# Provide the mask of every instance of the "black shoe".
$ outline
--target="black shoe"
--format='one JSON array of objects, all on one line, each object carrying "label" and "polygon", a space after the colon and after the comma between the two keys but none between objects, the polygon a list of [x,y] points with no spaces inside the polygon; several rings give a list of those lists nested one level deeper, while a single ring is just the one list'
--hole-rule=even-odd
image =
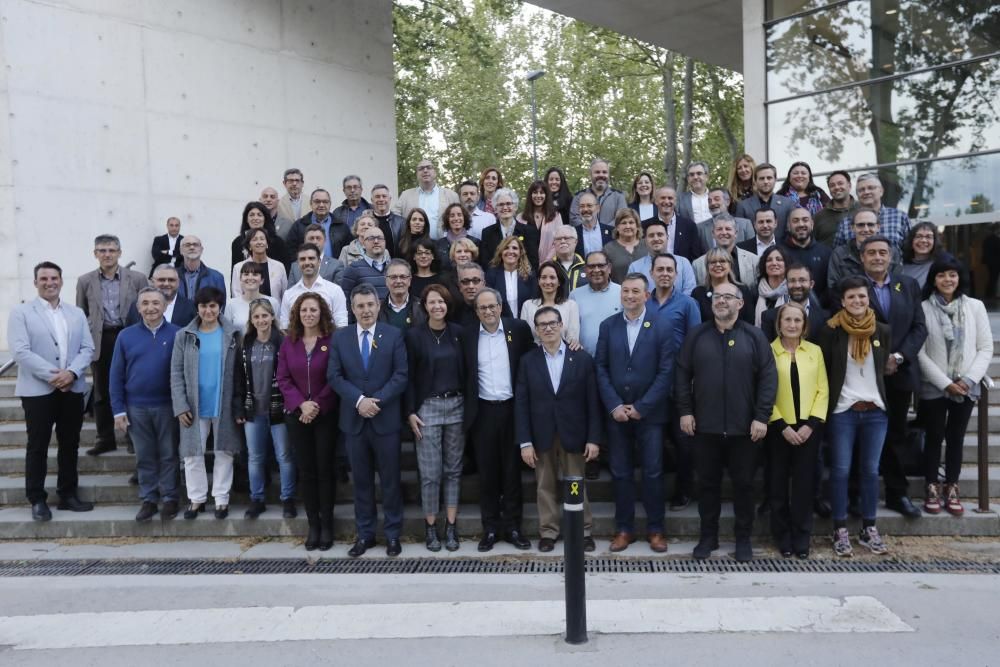
[{"label": "black shoe", "polygon": [[349,483],[349,470],[348,466],[345,462],[341,462],[337,467],[337,479],[338,483],[343,484]]},{"label": "black shoe", "polygon": [[319,550],[323,551],[327,551],[331,549],[334,542],[333,523],[332,517],[321,521],[320,527]]},{"label": "black shoe", "polygon": [[750,562],[753,558],[753,551],[751,542],[749,538],[744,538],[740,539],[737,539],[735,549],[735,559],[739,562]]},{"label": "black shoe", "polygon": [[166,520],[171,520],[177,517],[179,509],[177,501],[165,501],[162,506],[161,515],[161,519]]},{"label": "black shoe", "polygon": [[66,510],[74,512],[88,512],[94,510],[94,504],[91,502],[85,502],[80,500],[74,495],[72,496],[68,496],[60,499],[56,509],[62,510]]},{"label": "black shoe", "polygon": [[854,518],[861,518],[861,514],[860,503],[859,499],[855,497],[856,498],[849,498],[848,502],[848,506],[847,510],[849,515]]},{"label": "black shoe", "polygon": [[131,486],[138,486],[138,478],[137,473],[133,473],[129,478],[127,483]]},{"label": "black shoe", "polygon": [[387,541],[386,552],[387,557],[395,557],[400,555],[402,550],[401,545],[399,538],[392,538]]},{"label": "black shoe", "polygon": [[214,515],[216,519],[221,520],[228,518],[229,510],[228,505],[215,506]]},{"label": "black shoe", "polygon": [[679,511],[688,507],[690,503],[690,497],[680,494],[671,499],[669,507],[670,511]]},{"label": "black shoe", "polygon": [[710,557],[712,552],[713,551],[719,548],[719,543],[717,538],[710,538],[702,537],[694,548],[693,551],[693,558],[700,560],[706,559]]},{"label": "black shoe", "polygon": [[551,538],[540,538],[538,545],[539,552],[546,553],[553,551],[555,544],[555,540]]},{"label": "black shoe", "polygon": [[596,551],[596,544],[592,536],[585,536],[583,541],[584,549],[584,553],[590,553]]},{"label": "black shoe", "polygon": [[824,519],[829,519],[832,515],[832,509],[830,504],[825,498],[816,498],[814,501],[814,511],[817,516]]},{"label": "black shoe", "polygon": [[49,521],[53,518],[51,512],[46,502],[43,500],[32,504],[31,508],[32,516],[32,520],[40,522]]},{"label": "black shoe", "polygon": [[288,519],[297,518],[297,511],[295,503],[295,500],[290,498],[282,501],[283,505],[283,512],[282,514],[283,518]]},{"label": "black shoe", "polygon": [[491,551],[498,540],[498,535],[494,532],[491,531],[484,534],[478,545],[478,552],[487,552]]},{"label": "black shoe", "polygon": [[304,545],[306,551],[315,551],[319,546],[321,530],[318,521],[313,520],[309,524],[307,536],[305,540]]},{"label": "black shoe", "polygon": [[886,508],[897,512],[908,518],[919,518],[922,514],[921,510],[914,504],[908,496],[901,496],[897,498],[886,498]]},{"label": "black shoe", "polygon": [[260,515],[266,511],[265,503],[261,501],[251,501],[249,508],[245,511],[244,519],[257,519]]},{"label": "black shoe", "polygon": [[795,556],[800,560],[808,560],[810,553],[808,549],[804,549],[806,550],[801,550],[796,552]]},{"label": "black shoe", "polygon": [[425,522],[425,544],[427,549],[432,552],[438,552],[441,550],[442,546],[439,538],[437,532],[436,524],[430,524]]},{"label": "black shoe", "polygon": [[585,467],[585,479],[592,481],[599,479],[600,471],[600,466],[599,462],[595,460],[586,462]]},{"label": "black shoe", "polygon": [[117,450],[117,445],[113,442],[109,443],[105,442],[106,443],[99,443],[86,451],[86,454],[90,456],[98,456],[102,454]]},{"label": "black shoe", "polygon": [[201,503],[197,504],[191,503],[184,513],[184,519],[188,520],[192,520],[197,518],[199,514],[204,513],[206,510],[205,503]]},{"label": "black shoe", "polygon": [[376,543],[374,539],[366,540],[358,538],[348,552],[348,557],[355,558],[362,556],[367,550],[375,547]]},{"label": "black shoe", "polygon": [[144,501],[142,504],[140,509],[135,517],[136,522],[147,522],[151,520],[153,516],[157,514],[158,508],[156,503],[148,501]]},{"label": "black shoe", "polygon": [[518,529],[514,529],[504,534],[504,540],[518,549],[523,550],[530,549],[531,545],[530,541],[529,541],[523,537]]},{"label": "black shoe", "polygon": [[445,540],[445,548],[449,551],[457,551],[460,547],[460,540],[457,531],[457,523],[446,523]]},{"label": "black shoe", "polygon": [[765,500],[758,507],[756,511],[758,516],[762,516],[768,513],[771,509],[769,501]]}]

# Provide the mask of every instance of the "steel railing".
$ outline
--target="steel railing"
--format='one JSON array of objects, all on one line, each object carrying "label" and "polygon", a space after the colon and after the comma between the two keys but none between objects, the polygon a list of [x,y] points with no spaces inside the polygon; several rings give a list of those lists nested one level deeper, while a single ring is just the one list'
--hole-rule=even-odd
[{"label": "steel railing", "polygon": [[976,511],[982,513],[990,512],[989,477],[989,394],[994,385],[992,380],[987,374],[980,384],[980,395],[977,408],[977,442],[978,504]]}]

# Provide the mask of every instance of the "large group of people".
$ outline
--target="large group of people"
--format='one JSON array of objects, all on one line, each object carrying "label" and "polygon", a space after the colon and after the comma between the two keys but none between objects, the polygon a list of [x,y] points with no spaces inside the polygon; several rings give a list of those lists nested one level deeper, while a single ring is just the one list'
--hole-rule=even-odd
[{"label": "large group of people", "polygon": [[[779,190],[776,167],[742,154],[716,188],[707,163],[691,162],[682,194],[643,171],[627,195],[612,187],[607,160],[591,162],[588,187],[571,195],[563,169],[552,167],[519,198],[495,166],[451,189],[440,185],[430,159],[416,165],[416,185],[393,200],[388,186],[375,184],[365,199],[361,177],[345,176],[341,205],[322,187],[308,191],[301,169],[285,170],[283,196],[270,186],[245,207],[225,272],[204,264],[202,243],[173,216],[152,244],[150,277],[120,265],[121,242],[109,233],[94,239],[97,269],[78,278],[75,306],[61,300],[62,270],[47,260],[33,270],[38,298],[13,309],[8,326],[28,432],[25,488],[34,520],[51,520],[44,487],[48,441],[54,426],[58,442],[58,510],[87,511],[94,507],[77,495],[77,460],[87,367],[93,371],[94,457],[116,449],[115,429],[127,432],[134,449],[141,506],[135,520],[197,518],[211,503],[215,518],[226,519],[235,475],[245,475],[250,498],[246,519],[264,515],[270,472],[278,471],[282,517],[294,518],[300,500],[309,523],[304,548],[326,550],[333,546],[336,488],[350,469],[356,538],[348,553],[356,558],[375,546],[379,495],[387,555],[402,553],[401,441],[414,440],[427,550],[460,550],[457,516],[464,470],[478,472],[482,531],[477,550],[487,553],[499,540],[530,549],[523,527],[522,470],[533,468],[538,489],[539,551],[550,552],[559,536],[558,478],[572,474],[596,480],[608,466],[615,500],[613,553],[635,543],[637,488],[645,513],[645,538],[654,553],[668,551],[669,515],[697,499],[702,530],[693,557],[706,559],[718,546],[723,470],[732,478],[737,561],[752,559],[751,537],[756,516],[768,510],[774,545],[786,557],[808,558],[815,514],[833,519],[833,551],[850,556],[849,514],[862,520],[855,542],[879,555],[889,551],[875,523],[881,469],[887,507],[915,519],[922,512],[910,499],[903,459],[908,413],[915,398],[926,437],[924,512],[963,514],[958,482],[964,433],[994,348],[984,304],[970,295],[966,268],[942,248],[937,229],[884,204],[878,176],[862,174],[852,197],[848,172],[834,172],[820,188],[806,163],[792,164]],[[665,451],[671,451],[677,481],[668,495],[664,479]],[[754,479],[763,466],[765,501],[755,509]],[[594,550],[589,503],[585,503],[585,550]]]}]

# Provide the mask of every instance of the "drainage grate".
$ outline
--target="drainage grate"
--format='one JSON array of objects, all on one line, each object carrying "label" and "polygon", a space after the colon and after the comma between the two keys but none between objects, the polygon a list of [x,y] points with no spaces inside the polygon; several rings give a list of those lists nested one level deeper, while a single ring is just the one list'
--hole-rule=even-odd
[{"label": "drainage grate", "polygon": [[[553,559],[410,559],[335,559],[312,561],[301,559],[269,559],[238,561],[208,560],[160,560],[138,561],[103,560],[54,561],[0,561],[0,577],[63,576],[190,575],[335,574],[562,574],[564,562]],[[746,564],[724,559],[711,559],[704,561],[679,559],[587,558],[586,569],[591,574],[614,573],[681,573],[704,574],[735,573],[933,573],[1000,574],[1000,563],[952,560],[914,561],[888,560],[874,561],[757,559]]]}]

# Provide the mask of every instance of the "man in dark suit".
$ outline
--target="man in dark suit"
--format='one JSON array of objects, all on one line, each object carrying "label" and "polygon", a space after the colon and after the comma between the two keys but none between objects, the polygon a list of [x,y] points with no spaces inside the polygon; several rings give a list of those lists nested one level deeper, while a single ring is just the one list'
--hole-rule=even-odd
[{"label": "man in dark suit", "polygon": [[667,227],[668,233],[667,246],[664,251],[674,255],[680,255],[692,262],[704,253],[697,225],[689,219],[680,217],[675,211],[677,196],[675,188],[664,186],[656,190],[656,201],[658,209],[657,217],[651,218],[642,222],[643,231],[655,220],[659,220]]},{"label": "man in dark suit", "polygon": [[796,205],[792,200],[774,193],[777,172],[775,167],[768,163],[761,163],[754,169],[754,188],[755,194],[739,202],[736,211],[736,216],[754,220],[756,211],[760,209],[769,208],[775,212],[777,227],[775,234],[779,240],[784,238],[785,234],[788,215]]},{"label": "man in dark suit", "polygon": [[[181,327],[187,326],[194,318],[197,313],[193,301],[178,295],[179,281],[179,275],[176,269],[171,265],[163,264],[154,269],[151,282],[159,290],[163,293],[166,299],[166,304],[163,316],[166,321]],[[139,323],[142,319],[136,304],[133,304],[129,310],[126,320],[126,327]]]},{"label": "man in dark suit", "polygon": [[498,247],[503,239],[511,235],[519,237],[522,241],[522,251],[526,253],[533,270],[537,271],[539,263],[538,252],[539,238],[537,229],[533,224],[529,225],[516,221],[515,217],[517,206],[517,196],[513,191],[506,188],[502,188],[494,194],[497,222],[483,229],[481,241],[479,245],[479,261],[484,269],[488,267],[495,254]]},{"label": "man in dark suit", "polygon": [[737,247],[757,255],[761,255],[771,246],[776,244],[775,231],[777,223],[775,212],[770,209],[760,209],[755,212],[755,216],[753,222],[755,233],[754,237],[745,241],[737,243]]},{"label": "man in dark suit", "polygon": [[158,265],[165,264],[179,266],[182,260],[180,242],[183,237],[180,233],[181,221],[176,217],[169,217],[166,223],[167,234],[154,237],[151,249],[151,254],[153,262],[150,273],[150,278]]},{"label": "man in dark suit", "polygon": [[481,552],[491,551],[502,531],[503,539],[519,549],[530,549],[530,543],[521,533],[522,497],[519,448],[514,439],[514,389],[521,357],[535,346],[530,328],[521,320],[501,317],[502,294],[491,288],[485,288],[475,297],[474,306],[480,323],[466,327],[463,336],[463,343],[467,373],[464,407],[464,427],[472,438],[480,481],[480,505],[484,533],[477,548]]},{"label": "man in dark suit", "polygon": [[[807,266],[795,263],[790,265],[786,271],[786,283],[788,291],[788,300],[797,302],[804,307],[808,316],[808,329],[806,340],[818,344],[818,334],[825,325],[829,315],[823,308],[813,291],[814,283],[812,279],[810,270]],[[761,329],[769,341],[774,340],[777,335],[775,325],[778,306],[763,311],[761,319]]]},{"label": "man in dark suit", "polygon": [[347,554],[357,558],[375,546],[376,510],[373,461],[377,467],[381,486],[387,556],[398,556],[401,552],[400,536],[403,514],[400,481],[400,431],[402,419],[401,400],[407,384],[407,361],[403,331],[395,327],[377,321],[380,301],[374,287],[362,282],[351,291],[351,307],[357,323],[338,330],[333,338],[327,374],[327,381],[340,398],[339,426],[345,437],[345,443],[353,474],[357,539]]},{"label": "man in dark suit", "polygon": [[917,356],[928,335],[921,302],[921,291],[917,282],[908,276],[889,274],[894,249],[891,242],[886,236],[874,235],[863,241],[860,248],[862,264],[869,287],[870,306],[875,312],[877,320],[890,325],[892,344],[885,371],[888,429],[880,465],[885,486],[886,507],[900,513],[909,518],[918,518],[921,514],[920,509],[908,498],[907,481],[902,459],[906,441],[907,415],[914,391],[920,388],[920,375]]},{"label": "man in dark suit", "polygon": [[[559,310],[546,305],[535,312],[534,319],[535,328],[542,344],[528,352],[521,358],[515,395],[516,407],[515,423],[522,460],[536,471],[537,492],[540,530],[539,552],[551,552],[560,531],[560,516],[558,506],[558,481],[562,476],[584,476],[586,462],[597,460],[602,431],[602,410],[599,402],[593,360],[584,350],[570,351],[562,338],[563,324]],[[588,498],[584,490],[584,551],[594,551],[595,544],[591,534],[592,517]]]},{"label": "man in dark suit", "polygon": [[[578,231],[578,237],[575,249],[575,253],[581,257],[586,257],[589,253],[602,250],[605,244],[612,240],[613,227],[599,222],[598,213],[599,209],[596,197],[591,193],[585,191],[578,196],[580,224],[574,228]],[[541,258],[543,262],[553,258]]]},{"label": "man in dark suit", "polygon": [[708,164],[703,161],[694,161],[689,164],[686,177],[688,190],[680,194],[677,204],[677,211],[679,216],[693,221],[697,224],[711,219],[713,215],[709,199],[708,180],[710,173]]},{"label": "man in dark suit", "polygon": [[644,274],[632,273],[626,276],[621,285],[622,315],[613,315],[601,323],[596,356],[598,388],[608,419],[608,440],[611,470],[614,483],[616,533],[610,547],[611,552],[622,551],[635,541],[634,530],[635,498],[633,449],[637,447],[642,469],[642,496],[647,518],[647,537],[652,551],[667,552],[667,542],[664,534],[663,431],[668,419],[667,401],[675,351],[671,327],[664,325],[659,314],[645,308],[650,294]]}]

